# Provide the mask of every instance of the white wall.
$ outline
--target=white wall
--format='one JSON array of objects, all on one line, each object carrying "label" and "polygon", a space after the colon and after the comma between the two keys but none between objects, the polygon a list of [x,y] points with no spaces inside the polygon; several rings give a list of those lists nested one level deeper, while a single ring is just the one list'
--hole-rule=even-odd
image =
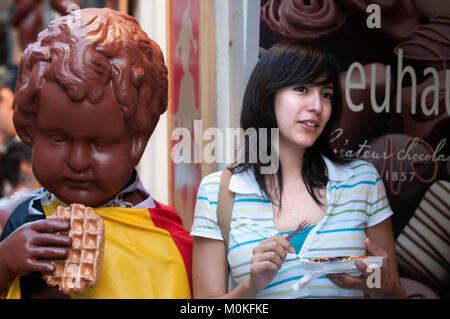
[{"label": "white wall", "polygon": [[[137,169],[144,185],[155,199],[164,204],[168,204],[169,198],[168,193],[169,189],[168,182],[168,145],[167,122],[167,111],[160,118],[159,122],[148,144],[145,152]],[[138,21],[143,29],[149,36],[153,40],[157,42],[163,51],[166,63],[167,63],[166,18],[166,0],[138,0],[136,3],[135,17]]]},{"label": "white wall", "polygon": [[[226,132],[226,128],[235,128],[240,126],[240,114],[243,96],[247,82],[254,67],[258,60],[259,42],[259,24],[260,0],[215,0],[216,22],[216,64],[217,74],[216,83],[217,105],[217,126],[222,132]],[[225,168],[225,163],[219,164],[219,169]]]},{"label": "white wall", "polygon": [[[260,0],[205,0],[209,1],[215,1],[216,35],[216,69],[217,125],[224,133],[228,127],[239,127],[240,112],[244,90],[251,72],[258,59],[259,39],[259,16]],[[157,127],[150,140],[145,153],[138,167],[139,172],[144,185],[158,201],[168,204],[168,163],[169,159],[168,152],[167,111],[160,119]],[[167,47],[166,32],[166,0],[137,0],[135,17],[150,37],[158,43],[163,51],[167,62],[166,51]],[[226,164],[219,164],[219,169],[223,169]]]}]

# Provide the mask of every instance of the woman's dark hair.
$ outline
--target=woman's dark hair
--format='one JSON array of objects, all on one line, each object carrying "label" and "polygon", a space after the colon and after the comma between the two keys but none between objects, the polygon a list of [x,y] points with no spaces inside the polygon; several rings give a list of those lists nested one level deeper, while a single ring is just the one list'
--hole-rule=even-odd
[{"label": "woman's dark hair", "polygon": [[[315,194],[315,190],[325,187],[328,181],[326,166],[321,156],[323,155],[335,163],[342,163],[346,160],[337,156],[332,150],[329,141],[332,128],[340,116],[341,104],[341,89],[339,76],[340,70],[338,62],[329,51],[311,42],[295,41],[283,41],[270,48],[259,60],[252,73],[244,94],[241,116],[241,126],[243,130],[254,127],[257,132],[259,128],[277,128],[274,106],[275,94],[279,89],[296,84],[308,84],[313,83],[318,84],[333,83],[332,109],[330,118],[322,133],[313,145],[306,150],[303,160],[302,169],[302,175],[308,191],[314,200],[320,205],[322,204]],[[268,196],[271,201],[281,206],[282,180],[281,165],[276,173],[279,183],[279,191],[276,187],[275,174],[270,175],[268,179],[261,172],[261,168],[268,165],[261,163],[258,158],[257,163],[235,163],[232,167],[233,174],[253,169],[257,181],[260,187],[264,192],[263,196]],[[266,155],[270,153],[272,149],[270,131],[269,135]],[[277,198],[273,198],[268,186],[276,190]],[[249,144],[246,140],[245,147],[246,157],[249,152]]]}]

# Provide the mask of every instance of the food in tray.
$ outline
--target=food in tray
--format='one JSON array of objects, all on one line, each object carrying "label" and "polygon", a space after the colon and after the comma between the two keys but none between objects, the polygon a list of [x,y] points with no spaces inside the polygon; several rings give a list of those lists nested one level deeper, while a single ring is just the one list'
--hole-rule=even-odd
[{"label": "food in tray", "polygon": [[335,256],[333,257],[305,257],[301,258],[304,268],[308,272],[320,272],[325,274],[345,272],[346,273],[361,273],[355,263],[356,260],[361,260],[369,266],[374,267],[381,267],[382,265],[383,256]]},{"label": "food in tray", "polygon": [[328,257],[312,258],[308,258],[308,261],[313,262],[327,262],[346,261],[358,259],[368,258],[370,256],[359,256],[355,257],[351,256],[336,256],[334,257]]}]

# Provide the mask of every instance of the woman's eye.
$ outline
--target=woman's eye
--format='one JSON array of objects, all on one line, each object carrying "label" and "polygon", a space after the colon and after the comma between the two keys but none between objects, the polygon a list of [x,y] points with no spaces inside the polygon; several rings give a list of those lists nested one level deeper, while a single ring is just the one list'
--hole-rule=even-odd
[{"label": "woman's eye", "polygon": [[322,94],[323,97],[328,100],[332,100],[333,96],[333,95],[332,93],[328,93],[326,92]]},{"label": "woman's eye", "polygon": [[298,86],[294,87],[294,89],[295,91],[304,93],[307,92],[307,88],[304,86]]}]

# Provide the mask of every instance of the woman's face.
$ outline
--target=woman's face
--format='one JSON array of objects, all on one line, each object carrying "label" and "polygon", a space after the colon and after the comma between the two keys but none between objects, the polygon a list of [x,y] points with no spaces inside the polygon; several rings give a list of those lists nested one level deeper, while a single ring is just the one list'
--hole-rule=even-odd
[{"label": "woman's face", "polygon": [[297,84],[282,88],[276,91],[274,105],[276,118],[280,134],[279,139],[280,145],[302,149],[305,149],[313,145],[323,131],[330,117],[332,109],[331,101],[334,93],[332,84],[313,84]]}]

